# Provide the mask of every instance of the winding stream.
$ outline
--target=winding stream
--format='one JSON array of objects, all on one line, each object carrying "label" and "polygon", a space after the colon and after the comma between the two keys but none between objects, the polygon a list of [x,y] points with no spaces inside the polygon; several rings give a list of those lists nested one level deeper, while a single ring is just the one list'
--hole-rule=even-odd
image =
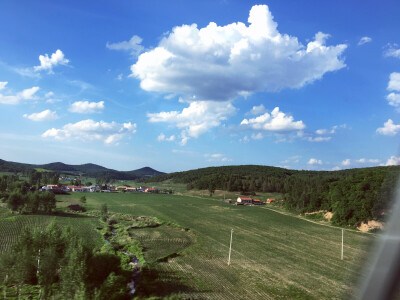
[{"label": "winding stream", "polygon": [[[124,249],[119,249],[120,252],[130,257],[130,261],[129,265],[132,267],[132,271],[131,280],[129,286],[130,292],[129,290],[129,295],[133,295],[136,291],[135,286],[135,280],[137,281],[140,274],[140,263],[138,259],[135,255]],[[111,235],[115,237],[116,233],[111,228]],[[110,243],[109,239],[105,236],[104,235],[105,240],[109,245]]]}]

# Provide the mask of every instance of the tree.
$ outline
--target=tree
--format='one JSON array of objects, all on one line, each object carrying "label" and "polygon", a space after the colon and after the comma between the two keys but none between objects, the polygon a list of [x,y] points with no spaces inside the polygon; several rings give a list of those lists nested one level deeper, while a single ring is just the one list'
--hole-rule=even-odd
[{"label": "tree", "polygon": [[88,201],[87,200],[85,196],[81,196],[83,197],[80,197],[80,201],[83,205],[84,204]]},{"label": "tree", "polygon": [[215,184],[212,180],[211,182],[209,182],[208,188],[210,197],[214,194],[215,190]]},{"label": "tree", "polygon": [[7,203],[8,208],[10,208],[13,212],[16,211],[21,211],[25,203],[24,198],[24,196],[19,191],[15,191],[11,193],[8,198]]},{"label": "tree", "polygon": [[108,216],[108,209],[107,204],[102,204],[101,209],[101,214],[103,221],[107,221],[106,220]]}]

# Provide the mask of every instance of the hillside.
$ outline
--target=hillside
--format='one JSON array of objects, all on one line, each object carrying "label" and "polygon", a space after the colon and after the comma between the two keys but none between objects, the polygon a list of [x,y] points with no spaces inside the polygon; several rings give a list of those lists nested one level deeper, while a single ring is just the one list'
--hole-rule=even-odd
[{"label": "hillside", "polygon": [[312,212],[321,210],[334,212],[332,223],[339,225],[356,225],[371,219],[383,220],[391,203],[400,170],[400,166],[392,166],[352,169],[337,171],[307,171],[289,170],[275,167],[248,165],[236,166],[214,167],[167,174],[154,177],[148,180],[159,182],[168,180],[177,183],[187,183],[187,189],[208,189],[211,194],[217,189],[254,195],[260,192],[275,192],[283,194],[285,208],[301,213]]},{"label": "hillside", "polygon": [[130,171],[118,171],[113,169],[109,169],[102,166],[90,163],[79,165],[71,165],[60,162],[49,163],[40,165],[11,162],[0,159],[0,172],[28,172],[35,169],[42,169],[60,173],[66,173],[76,175],[82,175],[95,178],[100,177],[108,177],[112,179],[129,180],[133,180],[141,178],[164,174],[164,173],[153,169],[149,167],[146,167]]}]

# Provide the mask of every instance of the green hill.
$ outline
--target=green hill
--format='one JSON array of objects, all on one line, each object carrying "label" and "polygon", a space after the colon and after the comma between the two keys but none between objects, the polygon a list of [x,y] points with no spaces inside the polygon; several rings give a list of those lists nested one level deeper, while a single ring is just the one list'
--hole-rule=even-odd
[{"label": "green hill", "polygon": [[0,172],[28,172],[31,170],[43,169],[58,173],[66,173],[80,175],[97,178],[98,177],[108,177],[112,179],[128,180],[132,180],[164,174],[164,173],[153,169],[149,167],[145,167],[140,169],[129,171],[119,171],[112,169],[106,168],[102,166],[90,163],[79,165],[71,165],[60,162],[57,162],[39,165],[11,162],[0,159]]},{"label": "green hill", "polygon": [[302,213],[324,210],[334,212],[332,223],[339,225],[355,225],[371,219],[382,220],[387,212],[393,198],[395,188],[400,170],[400,166],[392,166],[351,169],[336,171],[308,171],[290,170],[266,166],[242,165],[236,166],[213,167],[167,174],[154,177],[148,180],[155,182],[169,181],[187,184],[187,189],[208,189],[211,194],[217,189],[251,195],[258,193],[281,193],[284,197],[283,204],[287,209]]}]

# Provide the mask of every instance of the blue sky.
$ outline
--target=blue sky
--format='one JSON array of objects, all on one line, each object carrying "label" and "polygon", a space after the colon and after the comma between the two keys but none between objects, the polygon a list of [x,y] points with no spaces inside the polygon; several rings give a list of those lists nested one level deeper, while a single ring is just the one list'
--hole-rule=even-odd
[{"label": "blue sky", "polygon": [[146,166],[167,172],[222,165],[257,164],[299,169],[330,170],[371,166],[400,164],[399,142],[400,124],[400,4],[395,1],[278,1],[224,1],[39,1],[0,1],[0,116],[0,159],[37,164],[59,161],[72,164],[94,163],[119,170],[131,170]]}]

